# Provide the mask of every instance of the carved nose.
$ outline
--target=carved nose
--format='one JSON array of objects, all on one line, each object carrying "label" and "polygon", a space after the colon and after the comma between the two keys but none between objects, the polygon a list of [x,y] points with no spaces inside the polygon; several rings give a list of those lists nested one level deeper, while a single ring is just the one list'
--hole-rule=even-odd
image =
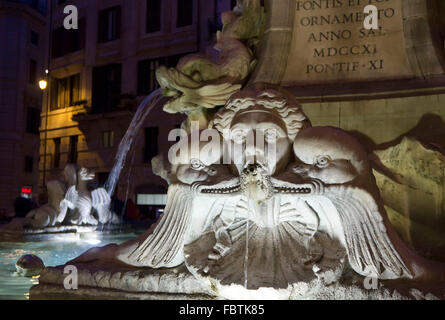
[{"label": "carved nose", "polygon": [[253,174],[256,170],[257,166],[253,164],[248,165],[244,170],[244,173],[247,174]]},{"label": "carved nose", "polygon": [[260,148],[256,148],[256,146],[251,146],[253,147],[247,147],[245,151],[246,161],[248,163],[256,163],[259,161],[264,161],[264,150],[263,150]]}]

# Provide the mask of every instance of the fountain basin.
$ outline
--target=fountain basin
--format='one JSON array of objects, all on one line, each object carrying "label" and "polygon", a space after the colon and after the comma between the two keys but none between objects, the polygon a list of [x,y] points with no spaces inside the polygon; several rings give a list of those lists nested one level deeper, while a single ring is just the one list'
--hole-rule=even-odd
[{"label": "fountain basin", "polygon": [[105,235],[106,234],[90,239],[81,239],[74,235],[70,238],[66,237],[59,238],[54,235],[52,241],[18,242],[19,241],[0,242],[0,300],[6,299],[9,300],[24,300],[29,299],[29,289],[34,285],[39,284],[39,277],[29,277],[17,276],[15,265],[18,259],[24,255],[33,254],[41,258],[46,266],[54,266],[61,265],[74,258],[89,249],[97,245],[102,246],[111,243],[121,243],[135,237],[135,234],[131,234]]},{"label": "fountain basin", "polygon": [[130,267],[116,261],[106,260],[92,263],[75,265],[78,271],[78,290],[66,290],[63,283],[66,277],[64,270],[65,266],[61,266],[44,269],[39,280],[39,285],[31,287],[30,298],[35,300],[60,299],[87,299],[138,300],[142,299],[153,300],[184,299],[190,300],[195,299],[217,299],[217,297],[211,290],[207,289],[183,266],[171,269],[158,269]]},{"label": "fountain basin", "polygon": [[84,263],[75,265],[78,270],[78,290],[66,290],[63,284],[65,277],[64,270],[65,266],[50,267],[45,269],[41,274],[38,285],[33,286],[30,291],[30,299],[35,300],[61,299],[68,300],[432,300],[445,298],[444,285],[423,283],[413,286],[402,282],[392,281],[379,282],[377,289],[366,289],[363,285],[365,278],[352,272],[347,272],[340,282],[328,286],[317,280],[292,284],[287,289],[261,288],[254,290],[247,290],[241,285],[222,285],[214,279],[200,277],[196,277],[190,273],[184,265],[169,269],[164,268],[160,269],[130,267],[114,260],[105,260],[92,263]]}]

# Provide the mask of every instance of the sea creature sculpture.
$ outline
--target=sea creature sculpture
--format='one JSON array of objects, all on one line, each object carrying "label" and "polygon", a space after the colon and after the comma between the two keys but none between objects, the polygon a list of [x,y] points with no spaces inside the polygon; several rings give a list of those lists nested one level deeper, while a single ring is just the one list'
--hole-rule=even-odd
[{"label": "sea creature sculpture", "polygon": [[220,54],[217,61],[201,54],[191,54],[182,58],[176,67],[168,69],[164,66],[159,67],[156,72],[156,76],[165,96],[172,97],[164,106],[165,111],[171,113],[181,112],[188,114],[188,121],[182,126],[189,131],[191,121],[199,121],[201,130],[209,127],[210,116],[206,110],[224,105],[228,98],[239,90],[253,69],[256,63],[252,49],[262,32],[265,21],[264,9],[262,8],[259,0],[243,0],[238,3],[235,12],[229,12],[223,15],[223,31],[218,33],[215,48]]},{"label": "sea creature sculpture", "polygon": [[[104,224],[109,222],[115,224],[121,223],[119,217],[113,212],[110,209],[111,198],[110,197],[104,188],[97,188],[92,191],[88,190],[87,183],[94,179],[94,173],[84,168],[80,168],[80,170],[76,170],[71,167],[67,167],[64,172],[67,176],[67,180],[75,181],[75,184],[69,187],[64,200],[68,208],[72,210],[72,214],[69,218],[71,224],[76,225],[97,225],[99,222]],[[94,208],[97,213],[97,219],[95,218],[93,210]]]}]

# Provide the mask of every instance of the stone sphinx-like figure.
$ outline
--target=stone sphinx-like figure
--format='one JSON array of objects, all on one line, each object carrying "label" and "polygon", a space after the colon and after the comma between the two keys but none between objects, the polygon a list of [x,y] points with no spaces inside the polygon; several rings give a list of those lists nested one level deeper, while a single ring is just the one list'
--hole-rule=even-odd
[{"label": "stone sphinx-like figure", "polygon": [[66,213],[67,208],[63,202],[66,187],[62,182],[55,180],[47,182],[48,198],[48,203],[37,209],[33,210],[27,214],[25,224],[29,225],[33,228],[39,228],[52,227],[56,225],[62,223]]},{"label": "stone sphinx-like figure", "polygon": [[[66,179],[71,184],[66,193],[63,204],[72,210],[72,214],[69,218],[71,224],[76,225],[97,225],[99,222],[103,224],[110,223],[116,224],[120,223],[120,219],[115,213],[110,210],[111,199],[110,197],[104,188],[97,188],[91,191],[90,191],[87,186],[88,181],[94,180],[94,174],[85,168],[78,169],[76,165],[67,165],[64,171]],[[93,209],[95,209],[97,213],[97,220],[93,215]]]}]

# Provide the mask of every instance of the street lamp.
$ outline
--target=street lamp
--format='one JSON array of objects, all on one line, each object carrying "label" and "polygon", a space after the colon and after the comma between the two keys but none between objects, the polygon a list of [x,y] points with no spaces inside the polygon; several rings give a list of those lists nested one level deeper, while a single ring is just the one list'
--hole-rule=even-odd
[{"label": "street lamp", "polygon": [[[45,90],[48,85],[48,81],[45,79],[50,79],[49,76],[49,71],[50,67],[52,50],[53,14],[53,1],[48,1],[49,7],[48,36],[46,45],[47,49],[47,67],[45,70],[45,74],[46,74],[45,78],[39,81],[39,86],[41,90]],[[49,98],[50,100],[49,90],[47,90],[46,95],[46,99],[45,122],[44,140],[43,161],[43,188],[47,187],[46,186],[46,163],[47,153],[46,155],[47,147],[48,124],[49,114]]]},{"label": "street lamp", "polygon": [[48,84],[46,80],[43,79],[39,81],[39,86],[41,90],[45,90],[46,89]]},{"label": "street lamp", "polygon": [[[47,186],[46,185],[46,161],[47,153],[46,155],[47,147],[47,138],[48,122],[49,102],[49,93],[47,90],[46,95],[46,104],[45,115],[46,113],[45,120],[45,125],[44,142],[43,163],[43,187]],[[45,79],[41,79],[38,84],[41,90],[44,91],[47,89],[48,85],[48,81]],[[48,76],[48,69],[45,70],[46,75],[46,79]]]}]

